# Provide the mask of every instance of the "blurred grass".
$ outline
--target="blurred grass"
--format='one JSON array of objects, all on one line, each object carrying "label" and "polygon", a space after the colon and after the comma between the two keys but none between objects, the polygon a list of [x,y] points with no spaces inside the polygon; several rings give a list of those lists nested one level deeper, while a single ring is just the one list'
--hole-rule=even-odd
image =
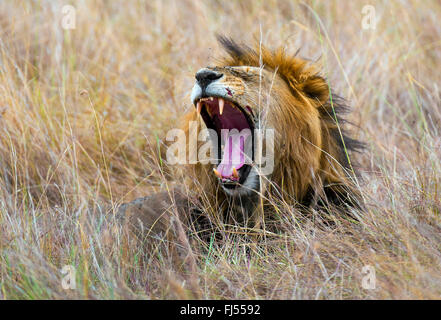
[{"label": "blurred grass", "polygon": [[[371,1],[379,21],[376,30],[362,30],[361,25],[363,1],[181,1],[76,1],[76,29],[64,31],[60,26],[62,1],[1,1],[0,7],[0,299],[79,298],[83,299],[194,298],[280,299],[441,298],[441,212],[441,106],[439,62],[441,58],[441,4],[436,1]],[[368,143],[368,150],[357,158],[362,168],[362,191],[369,205],[359,224],[352,224],[333,213],[334,228],[327,227],[317,215],[303,220],[292,208],[280,207],[284,214],[280,222],[286,233],[269,236],[253,247],[242,237],[232,237],[220,246],[212,245],[206,250],[194,245],[190,261],[177,265],[166,247],[158,246],[151,252],[118,232],[102,237],[105,220],[117,204],[161,190],[174,183],[163,171],[161,138],[168,130],[177,126],[182,115],[190,107],[189,98],[195,70],[214,63],[220,51],[215,39],[217,32],[247,43],[259,38],[270,47],[284,45],[292,52],[322,64],[324,73],[337,92],[347,97],[354,110],[350,120],[355,124],[354,135]],[[68,263],[77,268],[77,290],[64,290],[61,286],[61,268]],[[376,268],[377,289],[368,291],[361,287],[362,269],[367,264]]]}]

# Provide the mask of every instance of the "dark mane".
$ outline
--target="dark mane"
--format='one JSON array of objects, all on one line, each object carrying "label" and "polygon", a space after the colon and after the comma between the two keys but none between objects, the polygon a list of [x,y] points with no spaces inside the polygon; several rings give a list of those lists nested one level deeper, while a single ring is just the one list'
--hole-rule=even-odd
[{"label": "dark mane", "polygon": [[244,44],[239,44],[230,38],[218,35],[217,38],[220,44],[227,53],[227,57],[222,61],[224,65],[235,66],[245,65],[259,67],[263,66],[272,70],[277,70],[277,74],[287,83],[293,95],[300,100],[305,97],[316,103],[322,123],[322,127],[328,132],[334,148],[332,155],[342,168],[342,173],[349,183],[338,185],[331,181],[324,181],[322,199],[317,200],[317,190],[311,188],[300,201],[306,205],[316,202],[331,204],[339,206],[345,205],[358,206],[359,200],[354,189],[350,184],[358,177],[357,166],[350,157],[353,152],[359,152],[364,149],[365,144],[349,136],[347,126],[351,124],[343,117],[350,112],[350,108],[344,99],[332,91],[326,79],[304,59],[297,58],[297,53],[290,57],[282,47],[272,52],[259,44],[254,49]]}]

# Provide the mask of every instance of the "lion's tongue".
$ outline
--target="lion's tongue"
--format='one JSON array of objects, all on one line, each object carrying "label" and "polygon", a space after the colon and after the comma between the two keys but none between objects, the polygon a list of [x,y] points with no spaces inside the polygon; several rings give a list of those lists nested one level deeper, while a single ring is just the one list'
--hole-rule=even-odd
[{"label": "lion's tongue", "polygon": [[246,140],[250,134],[247,132],[245,133],[230,133],[225,140],[224,152],[221,163],[218,165],[217,170],[222,176],[223,178],[238,179],[233,177],[233,167],[237,170],[241,168],[245,164],[245,159],[244,148]]}]

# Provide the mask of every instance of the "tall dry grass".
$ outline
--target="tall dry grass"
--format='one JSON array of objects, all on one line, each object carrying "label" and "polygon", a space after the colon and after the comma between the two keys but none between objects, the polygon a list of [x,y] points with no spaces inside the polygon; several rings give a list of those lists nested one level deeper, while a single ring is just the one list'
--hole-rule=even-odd
[{"label": "tall dry grass", "polygon": [[[85,298],[110,299],[217,298],[258,299],[441,298],[441,137],[441,74],[439,64],[441,60],[441,4],[436,1],[370,1],[379,20],[376,30],[363,30],[361,26],[363,1],[173,1],[80,1],[72,3],[76,9],[76,29],[64,30],[60,27],[62,1],[0,1],[0,299]],[[252,247],[244,237],[232,237],[220,245],[196,245],[182,265],[173,264],[172,253],[160,245],[152,253],[134,242],[127,242],[120,233],[108,234],[105,241],[101,235],[105,221],[120,203],[164,189],[175,181],[164,172],[162,139],[188,108],[194,72],[203,66],[213,64],[220,51],[215,39],[215,33],[223,33],[248,44],[259,38],[270,47],[285,45],[292,53],[300,49],[299,56],[317,61],[337,92],[347,97],[354,111],[351,116],[354,135],[367,143],[367,150],[356,158],[361,166],[363,196],[368,204],[358,223],[350,223],[335,212],[330,215],[336,225],[332,227],[323,224],[319,217],[300,218],[292,208],[279,207],[285,214],[280,223],[285,232],[269,236]],[[77,289],[63,290],[61,267],[72,264],[77,270]],[[376,269],[376,290],[362,288],[362,268],[368,264]]]}]

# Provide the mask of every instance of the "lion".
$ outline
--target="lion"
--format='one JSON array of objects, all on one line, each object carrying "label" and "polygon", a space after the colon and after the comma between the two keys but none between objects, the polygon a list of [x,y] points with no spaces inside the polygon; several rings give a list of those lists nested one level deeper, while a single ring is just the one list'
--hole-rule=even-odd
[{"label": "lion", "polygon": [[[348,109],[343,98],[334,94],[330,86],[314,64],[295,55],[290,57],[283,48],[272,51],[260,45],[254,49],[225,37],[218,37],[219,42],[228,54],[215,66],[205,67],[196,72],[194,86],[191,93],[192,110],[185,116],[184,127],[186,134],[190,135],[190,124],[195,124],[198,131],[207,130],[213,153],[207,161],[185,166],[184,172],[186,177],[185,192],[178,191],[180,201],[192,202],[191,212],[179,209],[177,215],[187,224],[204,216],[211,222],[220,224],[232,222],[256,227],[271,216],[268,212],[275,199],[303,211],[309,208],[335,208],[342,212],[361,207],[361,198],[358,190],[356,169],[351,157],[353,152],[362,150],[364,144],[346,135],[347,122],[341,117]],[[144,219],[149,225],[154,222],[141,217],[145,215],[162,219],[164,205],[157,206],[154,199],[131,206],[125,205],[124,210],[137,219]],[[265,148],[266,158],[271,160],[271,170],[263,173],[262,154]],[[173,190],[170,203],[176,203]],[[160,198],[167,198],[168,192]]]}]

